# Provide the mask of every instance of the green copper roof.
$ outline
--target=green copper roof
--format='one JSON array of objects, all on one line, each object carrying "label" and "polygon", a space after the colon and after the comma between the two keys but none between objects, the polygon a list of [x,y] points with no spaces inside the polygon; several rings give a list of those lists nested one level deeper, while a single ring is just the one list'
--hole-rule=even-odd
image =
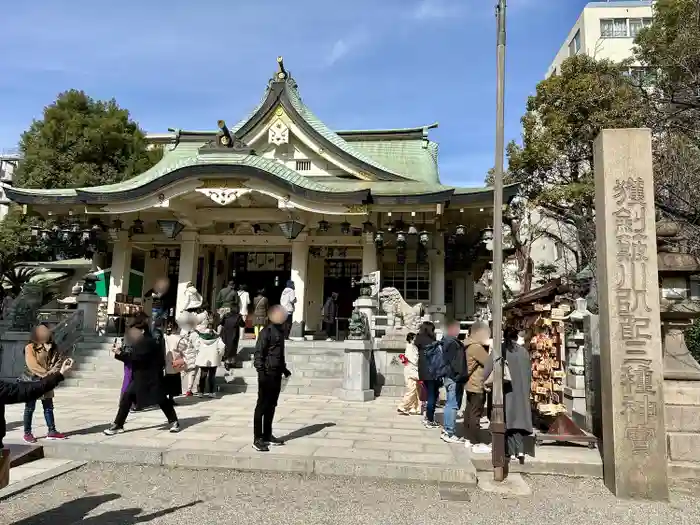
[{"label": "green copper roof", "polygon": [[352,146],[387,166],[396,172],[416,181],[434,184],[439,184],[439,177],[437,159],[437,143],[420,139],[401,139],[399,140],[383,140],[371,141],[367,140],[353,141]]}]

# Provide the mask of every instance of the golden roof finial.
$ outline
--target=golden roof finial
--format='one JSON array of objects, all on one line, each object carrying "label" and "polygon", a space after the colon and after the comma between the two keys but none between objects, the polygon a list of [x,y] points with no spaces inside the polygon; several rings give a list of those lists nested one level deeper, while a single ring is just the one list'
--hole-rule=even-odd
[{"label": "golden roof finial", "polygon": [[284,66],[283,58],[282,56],[278,56],[277,60],[279,69],[279,71],[277,75],[278,79],[284,80],[288,75],[286,70]]}]

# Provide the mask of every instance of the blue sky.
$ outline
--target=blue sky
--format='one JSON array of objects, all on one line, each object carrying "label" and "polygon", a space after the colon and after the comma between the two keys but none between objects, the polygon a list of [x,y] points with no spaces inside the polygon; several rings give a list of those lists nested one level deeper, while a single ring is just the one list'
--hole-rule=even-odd
[{"label": "blue sky", "polygon": [[[493,165],[495,93],[495,41],[494,0],[259,0],[251,1],[229,0],[122,0],[115,2],[36,0],[32,2],[6,2],[0,13],[0,149],[14,147],[21,133],[63,89],[80,88],[97,98],[116,98],[147,131],[161,132],[172,126],[187,129],[214,129],[219,118],[234,122],[246,115],[262,96],[280,54],[297,81],[305,103],[333,129],[411,127],[440,122],[430,136],[439,142],[441,177],[444,183],[467,186],[481,184],[488,169]],[[527,96],[533,92],[586,2],[582,0],[509,0],[506,105],[506,140],[520,138],[520,120]]]}]

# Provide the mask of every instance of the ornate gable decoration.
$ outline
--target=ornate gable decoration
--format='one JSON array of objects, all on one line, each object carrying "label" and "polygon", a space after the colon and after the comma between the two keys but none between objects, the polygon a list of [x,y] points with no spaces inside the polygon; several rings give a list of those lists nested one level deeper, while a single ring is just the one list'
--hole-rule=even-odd
[{"label": "ornate gable decoration", "polygon": [[195,190],[204,195],[217,204],[224,206],[229,205],[241,197],[251,192],[251,189],[243,188],[236,189],[222,188],[199,188]]},{"label": "ornate gable decoration", "polygon": [[289,143],[289,139],[290,131],[286,124],[278,117],[270,126],[268,132],[268,142],[276,146],[280,146]]}]

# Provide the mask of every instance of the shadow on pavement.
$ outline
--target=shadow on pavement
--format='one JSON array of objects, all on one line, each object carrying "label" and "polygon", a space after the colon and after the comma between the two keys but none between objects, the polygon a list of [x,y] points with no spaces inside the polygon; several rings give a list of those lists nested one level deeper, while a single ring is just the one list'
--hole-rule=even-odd
[{"label": "shadow on pavement", "polygon": [[322,423],[310,425],[289,433],[284,436],[282,436],[279,438],[285,441],[289,441],[300,438],[310,436],[323,430],[327,428],[336,426],[336,423],[328,422],[326,423]]},{"label": "shadow on pavement", "polygon": [[[82,435],[99,434],[112,425],[109,424],[100,424],[64,433],[67,437]],[[182,430],[195,426],[200,423],[207,421],[210,416],[196,416],[198,417],[181,418],[179,421]],[[168,424],[164,421],[163,423],[141,427],[129,425],[129,419],[125,425],[126,432],[139,430],[164,429],[168,427]]]},{"label": "shadow on pavement", "polygon": [[65,503],[58,507],[40,513],[28,518],[18,521],[13,525],[56,525],[60,524],[107,525],[132,525],[142,523],[148,523],[153,520],[199,504],[203,500],[197,500],[189,503],[147,514],[142,514],[142,508],[130,508],[108,511],[93,517],[86,516],[103,504],[121,498],[119,494],[104,494],[106,495],[87,496]]}]

